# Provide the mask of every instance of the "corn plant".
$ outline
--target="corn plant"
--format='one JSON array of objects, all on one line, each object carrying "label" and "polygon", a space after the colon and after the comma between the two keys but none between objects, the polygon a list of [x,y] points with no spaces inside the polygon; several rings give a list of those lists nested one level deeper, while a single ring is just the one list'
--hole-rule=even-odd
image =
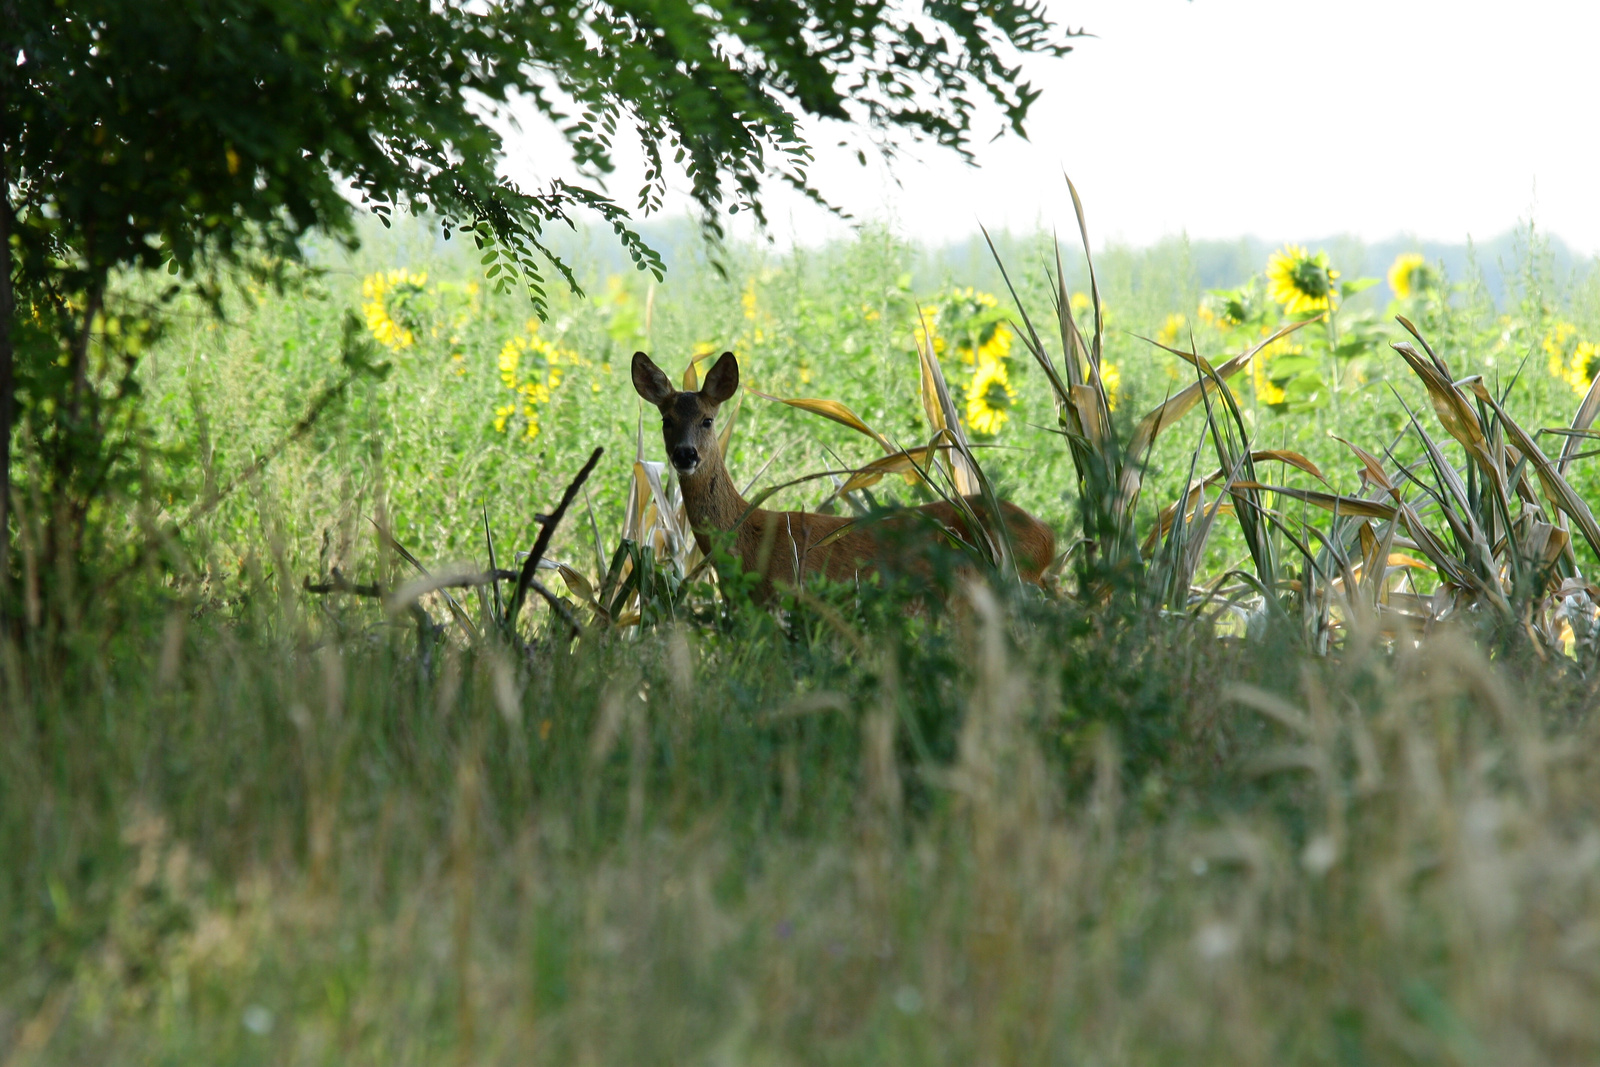
[{"label": "corn plant", "polygon": [[[1580,572],[1572,531],[1600,556],[1600,531],[1591,510],[1567,480],[1566,473],[1600,408],[1600,393],[1591,387],[1567,428],[1530,434],[1504,407],[1516,379],[1497,395],[1479,375],[1455,380],[1447,363],[1403,316],[1399,322],[1416,340],[1392,345],[1423,385],[1438,423],[1465,455],[1458,465],[1407,405],[1408,431],[1421,447],[1421,459],[1409,465],[1381,457],[1352,441],[1344,442],[1360,463],[1374,514],[1357,522],[1353,515],[1318,537],[1324,546],[1314,563],[1330,591],[1353,616],[1379,619],[1391,636],[1403,628],[1427,627],[1453,615],[1488,617],[1503,634],[1526,634],[1541,652],[1562,652],[1574,634],[1574,618],[1585,633],[1593,631],[1595,594]],[[1551,461],[1536,439],[1549,431],[1567,438],[1558,460]],[[1438,584],[1429,596],[1419,594],[1409,576],[1431,567]],[[1408,590],[1391,590],[1382,574],[1405,574]],[[1391,553],[1390,545],[1422,558]]]},{"label": "corn plant", "polygon": [[[1326,652],[1351,625],[1374,624],[1388,640],[1461,613],[1490,618],[1501,633],[1525,632],[1543,653],[1594,640],[1597,594],[1579,574],[1573,530],[1600,556],[1600,525],[1565,476],[1600,409],[1600,392],[1592,386],[1568,427],[1529,433],[1504,408],[1510,385],[1497,396],[1478,375],[1456,382],[1446,363],[1403,316],[1397,320],[1416,340],[1393,346],[1423,385],[1439,423],[1467,458],[1458,465],[1408,406],[1408,433],[1421,448],[1421,458],[1409,464],[1394,459],[1394,446],[1372,449],[1341,438],[1361,466],[1362,490],[1338,494],[1315,464],[1296,451],[1257,448],[1227,381],[1270,344],[1318,319],[1292,323],[1217,366],[1191,350],[1149,342],[1190,364],[1195,380],[1139,419],[1125,436],[1113,421],[1102,366],[1104,324],[1082,203],[1067,180],[1087,264],[1094,321],[1087,334],[1072,312],[1058,245],[1051,274],[1059,362],[1023,305],[994,245],[989,242],[1021,317],[1020,335],[1050,385],[1060,432],[1073,458],[1082,536],[1068,551],[1077,553],[1077,592],[1094,601],[1128,588],[1147,603],[1217,621],[1227,613],[1247,621],[1268,616],[1296,625],[1308,647]],[[1161,509],[1143,539],[1135,527],[1145,464],[1157,436],[1197,405],[1206,412],[1179,499]],[[1219,515],[1236,521],[1249,556],[1249,562],[1202,581],[1199,569]],[[1261,480],[1257,465],[1274,462],[1316,478],[1323,488],[1270,485]],[[1287,513],[1283,506],[1298,503],[1332,515],[1323,525]],[[1536,441],[1545,432],[1565,437],[1559,457],[1551,461]],[[1208,443],[1216,458],[1215,470],[1199,477]],[[1424,574],[1434,583],[1426,592],[1417,583]]]},{"label": "corn plant", "polygon": [[[1254,464],[1261,455],[1250,450],[1248,430],[1225,383],[1268,345],[1315,320],[1292,323],[1215,368],[1196,353],[1166,348],[1194,366],[1196,380],[1147,413],[1124,438],[1111,417],[1111,402],[1102,371],[1105,326],[1082,203],[1073,184],[1067,179],[1088,269],[1093,324],[1087,338],[1072,312],[1058,242],[1052,276],[1055,326],[1060,353],[1059,364],[1022,303],[992,239],[988,242],[1022,319],[1020,335],[1047,380],[1054,400],[1059,433],[1066,439],[1074,463],[1082,536],[1067,552],[1076,554],[1079,593],[1095,600],[1119,588],[1131,588],[1162,605],[1184,607],[1210,528],[1225,506],[1234,513],[1243,530],[1255,565],[1254,584],[1270,597],[1276,581],[1275,551],[1253,495]],[[1136,529],[1136,513],[1148,456],[1157,436],[1201,403],[1207,412],[1206,430],[1220,459],[1217,473],[1197,483],[1193,476],[1201,451],[1197,446],[1184,503],[1163,513],[1157,538],[1164,538],[1160,553],[1142,552]],[[1204,505],[1204,490],[1220,483],[1221,490],[1208,507]],[[1296,466],[1310,466],[1303,456],[1288,455]]]}]

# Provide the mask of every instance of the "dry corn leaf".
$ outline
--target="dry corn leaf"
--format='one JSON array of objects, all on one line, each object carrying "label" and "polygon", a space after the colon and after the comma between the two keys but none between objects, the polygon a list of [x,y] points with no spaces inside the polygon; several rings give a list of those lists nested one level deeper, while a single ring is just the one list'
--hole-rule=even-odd
[{"label": "dry corn leaf", "polygon": [[444,591],[450,587],[455,587],[470,579],[481,577],[483,572],[475,566],[463,564],[449,567],[433,572],[425,572],[404,583],[384,600],[385,610],[392,614],[402,611],[427,594]]},{"label": "dry corn leaf", "polygon": [[1372,454],[1350,440],[1334,435],[1334,439],[1346,444],[1362,463],[1368,478],[1384,490],[1393,491],[1394,487],[1380,461]]},{"label": "dry corn leaf", "polygon": [[[1217,389],[1215,381],[1208,375],[1186,387],[1146,414],[1137,425],[1130,439],[1128,452],[1130,459],[1137,462],[1163,430],[1199,403],[1205,391]],[[1311,319],[1285,326],[1246,351],[1229,359],[1213,371],[1223,382],[1248,364],[1261,351],[1274,342],[1319,319]]]},{"label": "dry corn leaf", "polygon": [[1511,419],[1478,377],[1470,380],[1475,394],[1495,410],[1515,444],[1533,467],[1547,498],[1553,506],[1564,512],[1576,522],[1592,549],[1600,554],[1600,530],[1589,508],[1521,426]]},{"label": "dry corn leaf", "polygon": [[594,590],[592,585],[585,576],[569,565],[560,562],[556,568],[568,587],[574,594],[587,601],[592,601],[594,597]]},{"label": "dry corn leaf", "polygon": [[[1413,419],[1412,426],[1422,443],[1433,468],[1441,479],[1455,506],[1441,507],[1441,512],[1462,544],[1470,545],[1482,574],[1489,574],[1494,572],[1494,553],[1490,543],[1489,533],[1482,528],[1465,482],[1438,445],[1422,426]],[[1505,481],[1498,468],[1489,468],[1495,490],[1498,494]],[[1509,513],[1509,505],[1501,493],[1502,514]]]},{"label": "dry corn leaf", "polygon": [[1523,550],[1526,555],[1548,565],[1555,563],[1567,550],[1571,542],[1570,535],[1567,531],[1553,524],[1535,520],[1530,525],[1526,536],[1523,541]]},{"label": "dry corn leaf", "polygon": [[916,475],[925,470],[939,452],[949,450],[952,446],[946,444],[902,451],[882,457],[867,464],[851,475],[836,493],[840,495],[877,484],[885,475],[910,473]]},{"label": "dry corn leaf", "polygon": [[682,541],[683,534],[678,521],[677,508],[669,501],[667,493],[661,480],[664,464],[648,461],[634,464],[635,478],[644,481],[655,504],[656,518],[674,545]]},{"label": "dry corn leaf", "polygon": [[[1096,275],[1093,266],[1085,214],[1080,197],[1069,176],[1064,171],[1063,176],[1066,181],[1073,204],[1088,269],[1090,284],[1090,294],[1095,321],[1093,338],[1090,350],[1090,364],[1097,372],[1100,359],[1103,334],[1102,308]],[[1064,281],[1064,272],[1060,271],[1059,249],[1058,250],[1058,277]],[[1067,305],[1070,314],[1070,300]]]},{"label": "dry corn leaf", "polygon": [[710,360],[719,359],[723,353],[708,351],[692,356],[686,367],[682,379],[683,383],[682,387],[683,391],[696,391],[699,387],[698,364]]},{"label": "dry corn leaf", "polygon": [[1102,391],[1093,384],[1070,386],[1070,397],[1082,434],[1096,450],[1102,450],[1109,438],[1109,427],[1102,413]]},{"label": "dry corn leaf", "polygon": [[1579,449],[1582,436],[1600,414],[1600,374],[1590,385],[1574,417],[1570,427],[1573,433],[1567,437],[1557,464],[1557,471],[1564,476],[1568,466]]},{"label": "dry corn leaf", "polygon": [[1404,499],[1389,477],[1378,459],[1357,444],[1343,438],[1337,438],[1354,452],[1362,462],[1370,478],[1389,493],[1396,503],[1397,513],[1412,538],[1411,546],[1423,552],[1446,579],[1460,586],[1475,586],[1476,582],[1438,537],[1424,525],[1416,511]]},{"label": "dry corn leaf", "polygon": [[1394,342],[1391,346],[1399,353],[1422,381],[1439,420],[1449,434],[1461,444],[1486,472],[1498,478],[1498,470],[1486,436],[1477,416],[1454,383],[1432,360],[1425,358],[1408,342]]},{"label": "dry corn leaf", "polygon": [[593,586],[583,574],[565,563],[559,563],[556,568],[569,590],[599,618],[608,620],[609,614],[597,600]]},{"label": "dry corn leaf", "polygon": [[1373,518],[1386,520],[1394,518],[1396,511],[1392,506],[1363,499],[1340,494],[1267,485],[1258,482],[1242,481],[1235,484],[1235,488],[1258,491],[1269,491],[1351,517]]},{"label": "dry corn leaf", "polygon": [[870,427],[847,406],[837,401],[815,398],[784,398],[771,395],[752,389],[747,390],[759,397],[786,405],[818,415],[857,431],[879,443],[887,453],[895,451],[894,447],[881,435]]},{"label": "dry corn leaf", "polygon": [[1320,469],[1308,458],[1297,452],[1279,449],[1253,450],[1251,454],[1253,462],[1281,462],[1306,472],[1325,484],[1329,484]]},{"label": "dry corn leaf", "polygon": [[[974,460],[970,454],[970,445],[951,397],[940,365],[925,335],[918,343],[918,350],[922,379],[930,388],[940,416],[934,426],[936,438],[941,431],[954,446],[954,450],[946,455],[948,469],[960,497],[978,494],[982,491],[982,482]],[[886,451],[895,451],[887,446]]]},{"label": "dry corn leaf", "polygon": [[1187,522],[1195,503],[1195,499],[1211,481],[1207,480],[1195,480],[1180,499],[1164,507],[1158,515],[1158,521],[1147,536],[1142,547],[1143,556],[1150,557],[1156,544],[1167,535],[1173,524],[1181,505]]},{"label": "dry corn leaf", "polygon": [[937,362],[923,345],[918,344],[919,381],[919,394],[928,423],[935,431],[948,429],[936,382],[941,373],[937,368]]}]

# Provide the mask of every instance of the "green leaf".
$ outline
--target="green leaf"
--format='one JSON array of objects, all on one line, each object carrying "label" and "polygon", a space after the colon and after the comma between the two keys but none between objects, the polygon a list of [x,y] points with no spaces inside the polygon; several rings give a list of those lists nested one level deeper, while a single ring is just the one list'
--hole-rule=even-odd
[{"label": "green leaf", "polygon": [[1321,369],[1321,361],[1311,356],[1292,354],[1286,354],[1274,358],[1267,364],[1266,373],[1269,379],[1275,383],[1286,382],[1306,374],[1315,374]]}]

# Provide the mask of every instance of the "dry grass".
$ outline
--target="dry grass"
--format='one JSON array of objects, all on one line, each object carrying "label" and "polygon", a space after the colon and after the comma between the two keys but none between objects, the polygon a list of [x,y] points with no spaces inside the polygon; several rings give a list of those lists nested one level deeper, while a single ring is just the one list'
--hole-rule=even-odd
[{"label": "dry grass", "polygon": [[[895,740],[906,697],[886,649],[849,692],[799,705],[776,688],[740,707],[728,646],[678,629],[627,647],[635,674],[591,644],[522,689],[492,661],[449,653],[436,678],[397,703],[359,651],[263,659],[228,682],[220,650],[179,670],[195,735],[178,722],[96,726],[138,750],[124,763],[64,752],[63,720],[9,713],[7,736],[39,738],[7,751],[9,841],[20,844],[18,795],[35,797],[21,881],[48,901],[9,904],[34,924],[4,975],[0,1035],[7,1062],[918,1063],[1577,1063],[1600,1055],[1600,769],[1590,690],[1536,673],[1550,708],[1453,632],[1395,649],[1357,639],[1339,660],[1298,659],[1299,681],[1283,679],[1281,658],[1263,655],[1191,667],[1200,694],[1222,673],[1241,678],[1217,706],[1188,708],[1181,740],[1155,768],[1130,776],[1115,720],[1100,721],[1063,760],[1060,680],[1034,643],[1046,637],[979,588],[951,627],[972,661],[960,684],[954,759],[926,764]],[[230,717],[253,720],[256,739],[205,731]],[[725,738],[736,721],[762,738],[753,750]],[[175,752],[198,762],[191,781],[166,762]],[[247,713],[270,685],[284,704]],[[232,782],[211,775],[254,750]],[[67,787],[98,773],[98,796]],[[836,750],[832,769],[815,756],[818,742]]]}]

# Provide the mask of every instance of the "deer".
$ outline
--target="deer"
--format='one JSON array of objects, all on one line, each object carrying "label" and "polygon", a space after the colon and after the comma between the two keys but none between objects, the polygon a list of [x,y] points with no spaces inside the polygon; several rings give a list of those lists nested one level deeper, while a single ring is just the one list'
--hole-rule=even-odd
[{"label": "deer", "polygon": [[[855,582],[891,566],[925,574],[928,566],[905,549],[946,528],[969,542],[975,541],[965,512],[950,501],[940,500],[863,520],[806,511],[772,511],[752,506],[736,488],[723,460],[714,427],[719,408],[738,392],[740,376],[734,353],[724,352],[707,374],[699,391],[678,390],[646,353],[634,353],[631,378],[638,396],[659,410],[666,454],[678,478],[689,523],[702,554],[711,555],[714,538],[731,536],[731,554],[745,572],[758,575],[757,600],[770,600],[778,587],[794,587],[819,574],[834,582]],[[1050,527],[1016,505],[1002,501],[1000,506],[1017,571],[1024,580],[1043,587],[1043,575],[1055,558],[1055,536]],[[990,509],[979,495],[964,498],[973,515],[985,516]]]}]

